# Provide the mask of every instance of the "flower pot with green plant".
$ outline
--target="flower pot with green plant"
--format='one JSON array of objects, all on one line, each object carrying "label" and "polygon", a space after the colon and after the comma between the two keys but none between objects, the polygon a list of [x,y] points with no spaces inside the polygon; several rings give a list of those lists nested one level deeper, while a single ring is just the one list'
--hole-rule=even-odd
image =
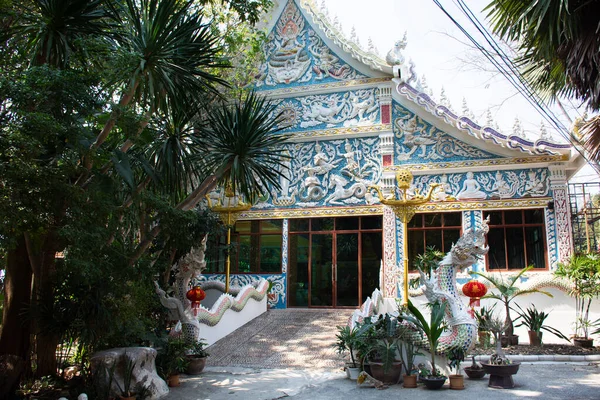
[{"label": "flower pot with green plant", "polygon": [[472,360],[472,364],[468,367],[463,368],[463,369],[469,378],[470,379],[480,379],[484,377],[486,373],[482,366],[478,364],[475,360],[475,356],[471,356]]},{"label": "flower pot with green plant", "polygon": [[183,338],[175,337],[168,337],[166,340],[162,339],[161,347],[157,349],[156,367],[159,373],[167,382],[171,386],[179,386],[179,374],[185,372],[188,366],[189,360],[187,354],[191,346]]},{"label": "flower pot with green plant", "polygon": [[403,386],[406,388],[417,388],[417,368],[414,364],[417,356],[424,355],[419,352],[419,346],[413,342],[407,341],[399,341],[398,344],[399,353],[405,370],[405,374],[403,376]]},{"label": "flower pot with green plant", "polygon": [[397,318],[386,313],[380,316],[373,324],[373,330],[371,336],[371,341],[366,355],[371,371],[372,376],[386,384],[395,384],[400,382],[403,362],[400,357],[398,343],[399,338],[403,329],[399,323]]},{"label": "flower pot with green plant", "polygon": [[446,303],[435,302],[429,304],[431,313],[429,323],[419,310],[409,301],[407,307],[408,314],[405,312],[401,313],[399,318],[411,323],[422,332],[426,339],[429,348],[427,349],[431,355],[431,360],[432,370],[430,375],[421,377],[421,381],[425,384],[428,389],[440,389],[448,378],[440,373],[435,364],[435,357],[438,347],[440,338],[446,327],[444,319],[444,315],[446,307]]},{"label": "flower pot with green plant", "polygon": [[515,310],[518,315],[514,322],[521,321],[516,327],[525,326],[529,329],[530,346],[542,346],[542,330],[546,331],[555,335],[560,338],[570,341],[570,339],[556,329],[544,324],[544,320],[550,315],[542,311],[538,311],[535,307],[536,306],[528,307],[525,312],[517,303],[516,305],[519,311]]},{"label": "flower pot with green plant", "polygon": [[344,326],[337,326],[338,332],[336,335],[336,340],[334,347],[338,354],[349,354],[351,362],[346,364],[346,371],[349,379],[356,380],[360,371],[360,367],[357,361],[355,351],[356,353],[355,345],[358,334],[358,330],[356,327]]},{"label": "flower pot with green plant", "polygon": [[559,263],[555,275],[570,280],[573,284],[573,288],[570,292],[571,296],[575,297],[576,305],[575,332],[573,341],[576,346],[589,347],[593,347],[593,339],[589,338],[590,330],[593,327],[594,323],[590,321],[589,312],[592,301],[600,296],[600,256],[597,254],[579,254],[572,256],[568,263]]},{"label": "flower pot with green plant", "polygon": [[136,365],[136,363],[134,359],[130,357],[125,353],[120,358],[117,363],[117,369],[120,369],[122,374],[123,380],[123,386],[120,385],[118,380],[113,380],[119,389],[120,393],[119,395],[120,399],[125,400],[135,400],[137,396],[137,392],[133,384],[133,375]]},{"label": "flower pot with green plant", "polygon": [[457,390],[464,390],[464,376],[460,372],[460,364],[464,361],[465,355],[464,351],[462,347],[452,347],[447,350],[446,355],[449,361],[449,366],[452,371],[453,367],[457,373],[449,376],[450,385],[450,389]]},{"label": "flower pot with green plant", "polygon": [[487,327],[493,334],[496,344],[496,351],[492,354],[488,363],[482,363],[483,368],[490,376],[488,386],[495,388],[514,388],[514,382],[512,376],[517,373],[520,365],[520,363],[513,363],[506,355],[501,345],[501,335],[510,327],[506,321],[503,322],[501,318],[493,317],[488,323]]},{"label": "flower pot with green plant", "polygon": [[491,335],[489,331],[486,327],[487,323],[493,316],[495,304],[490,307],[483,306],[478,310],[474,310],[475,316],[478,323],[478,338],[480,346],[486,348],[490,347],[491,343]]},{"label": "flower pot with green plant", "polygon": [[472,271],[469,274],[480,276],[489,282],[499,293],[488,293],[482,298],[487,299],[495,299],[503,304],[506,312],[505,321],[506,329],[500,341],[506,345],[518,345],[518,335],[514,335],[514,326],[510,311],[510,304],[515,298],[524,295],[534,293],[541,293],[550,297],[554,297],[548,292],[537,289],[521,289],[516,286],[522,276],[527,272],[532,270],[534,266],[528,266],[513,276],[505,277],[500,274],[496,275],[492,274],[485,274],[480,272]]},{"label": "flower pot with green plant", "polygon": [[199,341],[189,346],[188,352],[186,356],[188,364],[186,372],[189,375],[197,375],[201,374],[204,369],[206,365],[207,358],[209,354],[205,349],[206,343],[201,338]]}]

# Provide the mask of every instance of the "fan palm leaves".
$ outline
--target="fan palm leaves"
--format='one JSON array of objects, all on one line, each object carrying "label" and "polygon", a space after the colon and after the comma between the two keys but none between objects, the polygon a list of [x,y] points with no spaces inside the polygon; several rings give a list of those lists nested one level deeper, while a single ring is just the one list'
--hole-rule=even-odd
[{"label": "fan palm leaves", "polygon": [[69,65],[73,55],[77,52],[86,50],[81,47],[82,39],[91,37],[107,39],[115,33],[114,11],[105,0],[37,0],[28,4],[21,9],[16,23],[12,28],[12,37],[27,37],[27,49],[31,57],[31,65],[49,65],[63,69]]},{"label": "fan palm leaves", "polygon": [[234,191],[241,193],[249,199],[255,198],[259,191],[271,186],[280,189],[279,179],[286,167],[284,163],[287,158],[281,151],[282,144],[288,139],[285,135],[277,134],[282,128],[278,125],[279,117],[275,113],[275,106],[264,98],[252,92],[244,100],[231,105],[225,104],[210,112],[205,123],[200,129],[204,146],[204,155],[201,161],[206,175],[216,175],[218,183],[224,186],[231,184]]},{"label": "fan palm leaves", "polygon": [[[486,8],[495,33],[505,39],[518,43],[520,54],[516,61],[521,68],[526,78],[538,92],[551,99],[561,96],[574,97],[587,103],[591,110],[598,111],[600,106],[600,37],[598,30],[600,19],[600,3],[595,1],[577,0],[573,1],[561,0],[493,0]],[[587,122],[582,129],[584,144],[594,159],[600,159],[600,120],[596,118]]]}]

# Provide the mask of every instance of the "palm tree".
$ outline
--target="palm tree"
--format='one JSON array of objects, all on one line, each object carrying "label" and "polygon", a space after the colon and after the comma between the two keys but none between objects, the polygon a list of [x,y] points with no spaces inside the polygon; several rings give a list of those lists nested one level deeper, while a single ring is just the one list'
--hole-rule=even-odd
[{"label": "palm tree", "polygon": [[[518,43],[519,55],[516,61],[533,88],[550,100],[561,96],[575,98],[583,102],[588,102],[588,109],[598,111],[600,107],[600,35],[597,29],[600,19],[600,3],[595,1],[578,0],[572,1],[546,0],[492,0],[485,9],[492,24],[494,32],[504,39]],[[600,161],[600,119],[594,117],[583,126],[582,131],[585,144],[592,157]]]},{"label": "palm tree", "polygon": [[495,299],[503,303],[506,311],[505,324],[507,328],[505,332],[510,339],[514,334],[514,325],[510,315],[510,304],[516,297],[528,294],[537,293],[541,293],[550,297],[554,297],[548,292],[536,289],[529,289],[523,290],[518,288],[516,285],[522,275],[534,268],[533,266],[528,266],[515,275],[507,278],[500,275],[499,276],[473,271],[469,274],[480,276],[489,282],[494,288],[498,290],[498,293],[488,293],[483,298]]}]

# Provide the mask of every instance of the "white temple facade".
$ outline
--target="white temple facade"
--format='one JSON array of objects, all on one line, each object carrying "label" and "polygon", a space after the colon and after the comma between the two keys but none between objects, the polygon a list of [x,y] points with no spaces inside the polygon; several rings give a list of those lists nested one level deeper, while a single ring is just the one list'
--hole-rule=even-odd
[{"label": "white temple facade", "polygon": [[[330,21],[325,12],[310,0],[281,1],[272,12],[264,62],[255,78],[255,89],[275,102],[284,116],[285,132],[291,138],[284,151],[291,157],[279,191],[267,187],[267,194],[238,220],[233,237],[237,250],[232,253],[232,284],[246,284],[259,276],[270,280],[269,302],[272,307],[358,307],[377,286],[386,297],[400,297],[400,278],[404,257],[409,257],[409,265],[430,246],[446,253],[462,232],[480,225],[489,216],[489,254],[472,268],[481,271],[516,271],[533,264],[535,273],[549,273],[573,252],[567,181],[585,162],[570,144],[554,143],[543,135],[537,141],[499,132],[493,127],[476,123],[467,109],[456,113],[443,101],[436,103],[416,79],[413,67],[405,54],[406,38],[398,41],[383,60],[344,36],[338,25]],[[395,173],[405,168],[413,174],[411,194],[425,193],[432,183],[439,184],[430,201],[419,207],[406,232],[392,210],[381,204],[373,186],[380,186],[385,196],[396,193]],[[223,261],[214,259],[203,279],[223,280]],[[408,240],[408,254],[403,254],[403,241]]]}]

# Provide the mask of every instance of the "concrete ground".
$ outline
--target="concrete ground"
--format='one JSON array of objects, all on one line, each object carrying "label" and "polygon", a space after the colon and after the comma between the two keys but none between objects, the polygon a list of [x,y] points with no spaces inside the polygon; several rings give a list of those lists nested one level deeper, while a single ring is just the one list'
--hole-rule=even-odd
[{"label": "concrete ground", "polygon": [[415,389],[406,389],[398,384],[384,390],[356,386],[356,381],[350,381],[342,370],[343,360],[333,349],[337,325],[345,325],[352,310],[285,309],[269,311],[208,348],[210,355],[207,367],[201,376],[182,376],[180,387],[173,388],[165,400],[266,400],[286,398],[297,400],[326,400],[367,398],[372,399],[392,399],[406,396],[412,399],[431,399],[441,396],[445,399],[471,399],[486,400],[519,398],[544,399],[600,400],[600,364],[597,360],[578,363],[554,362],[529,362],[523,358],[518,374],[514,376],[516,388],[503,390],[488,388],[488,377],[477,381],[465,379],[466,389],[461,391],[448,390],[448,382],[441,391],[429,391],[420,385]]},{"label": "concrete ground", "polygon": [[522,363],[518,374],[514,376],[516,387],[512,389],[489,389],[487,376],[480,380],[465,379],[465,391],[448,390],[448,383],[439,391],[429,391],[421,385],[415,389],[407,389],[399,385],[394,385],[384,390],[356,386],[356,381],[350,381],[341,370],[293,369],[260,369],[232,367],[225,368],[209,367],[202,375],[194,377],[189,376],[183,377],[181,387],[173,388],[165,399],[172,400],[266,400],[288,398],[296,400],[326,400],[366,398],[375,400],[408,397],[412,400],[431,399],[442,396],[446,399],[481,399],[490,400],[527,398],[531,399],[558,400],[600,400],[600,369],[597,364],[587,364],[545,363]]}]

